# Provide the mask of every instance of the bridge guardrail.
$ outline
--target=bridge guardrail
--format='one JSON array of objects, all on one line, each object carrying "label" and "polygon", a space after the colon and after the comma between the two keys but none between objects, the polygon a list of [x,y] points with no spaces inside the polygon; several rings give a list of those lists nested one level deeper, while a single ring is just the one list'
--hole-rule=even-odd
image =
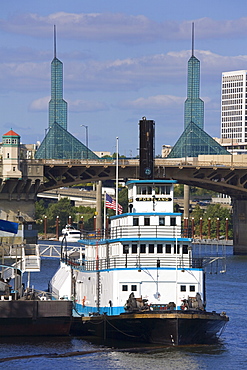
[{"label": "bridge guardrail", "polygon": [[[167,166],[192,167],[190,166],[199,167],[204,167],[227,168],[240,168],[247,167],[247,159],[240,161],[230,156],[229,160],[198,160],[197,158],[190,160],[171,160],[163,158],[155,158],[155,166]],[[98,160],[94,159],[69,159],[65,160],[61,159],[29,159],[21,160],[21,162],[25,163],[39,164],[56,165],[83,165],[87,166],[96,165],[116,165],[116,159],[108,159],[103,158]],[[123,166],[127,165],[138,166],[139,164],[139,158],[119,158],[119,166]]]}]

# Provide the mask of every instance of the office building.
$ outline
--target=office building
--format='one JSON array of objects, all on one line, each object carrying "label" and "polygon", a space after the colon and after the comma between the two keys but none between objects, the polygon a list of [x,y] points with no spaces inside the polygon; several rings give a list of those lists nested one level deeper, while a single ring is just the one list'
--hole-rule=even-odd
[{"label": "office building", "polygon": [[222,145],[235,148],[235,150],[233,151],[242,149],[242,152],[245,152],[247,143],[247,95],[247,70],[238,70],[240,71],[222,72],[222,83],[221,106],[221,135]]}]

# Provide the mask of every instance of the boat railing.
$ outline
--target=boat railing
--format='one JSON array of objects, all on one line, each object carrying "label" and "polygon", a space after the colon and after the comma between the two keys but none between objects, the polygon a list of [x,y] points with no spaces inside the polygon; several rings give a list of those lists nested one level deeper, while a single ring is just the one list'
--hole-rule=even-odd
[{"label": "boat railing", "polygon": [[119,226],[113,227],[108,230],[98,230],[91,232],[83,231],[82,236],[84,240],[97,239],[101,240],[104,239],[109,239],[130,238],[146,238],[144,237],[153,238],[174,238],[181,237],[181,228],[179,225],[175,226],[160,226],[156,225],[152,226],[133,226],[127,225],[129,226]]},{"label": "boat railing", "polygon": [[182,269],[197,268],[203,268],[205,272],[212,273],[219,273],[225,272],[225,257],[219,256],[213,257],[191,258],[187,255],[167,256],[162,257],[154,256],[153,257],[147,256],[138,256],[134,257],[126,255],[122,256],[107,258],[103,258],[88,260],[77,260],[69,257],[62,259],[67,264],[71,266],[71,268],[79,269],[85,271],[92,271],[112,269],[133,268],[141,269],[155,268],[159,269],[165,267]]},{"label": "boat railing", "polygon": [[87,271],[98,270],[112,269],[121,268],[149,268],[172,267],[179,268],[202,267],[202,260],[200,259],[195,260],[191,261],[188,257],[181,256],[173,257],[139,257],[141,256],[133,257],[126,256],[119,257],[121,256],[116,257],[95,259],[91,260],[77,261],[73,259],[67,258],[65,262],[73,268],[80,268]]}]

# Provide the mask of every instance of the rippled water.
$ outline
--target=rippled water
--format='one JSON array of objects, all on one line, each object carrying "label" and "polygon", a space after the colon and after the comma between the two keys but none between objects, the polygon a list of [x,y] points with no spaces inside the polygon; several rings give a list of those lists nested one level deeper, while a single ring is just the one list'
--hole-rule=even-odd
[{"label": "rippled water", "polygon": [[[0,340],[1,349],[0,360],[13,357],[11,360],[0,362],[0,366],[5,369],[53,369],[61,367],[75,369],[191,369],[247,369],[247,319],[246,315],[247,299],[247,257],[229,256],[227,260],[227,274],[207,275],[207,310],[226,311],[230,320],[222,336],[219,344],[211,346],[171,347],[166,348],[146,347],[144,351],[130,349],[134,345],[126,342],[103,345],[92,338],[87,339],[78,337],[48,338],[9,338]],[[32,274],[32,282],[38,288],[46,290],[48,279],[52,276],[58,265],[58,260],[44,259],[42,263],[42,273]],[[119,351],[115,348],[130,348],[125,352]],[[68,357],[58,357],[64,354]],[[27,357],[33,355],[39,355],[36,357]],[[18,356],[28,356],[22,359]]]}]

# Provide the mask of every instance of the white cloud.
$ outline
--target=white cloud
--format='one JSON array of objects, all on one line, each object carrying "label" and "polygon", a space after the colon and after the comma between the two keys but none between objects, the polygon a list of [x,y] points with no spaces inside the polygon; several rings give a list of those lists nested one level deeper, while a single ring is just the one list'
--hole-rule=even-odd
[{"label": "white cloud", "polygon": [[47,111],[48,109],[48,105],[50,98],[50,96],[47,96],[42,98],[34,100],[30,105],[29,108],[30,111]]},{"label": "white cloud", "polygon": [[105,111],[109,109],[106,103],[96,101],[80,100],[77,100],[73,101],[68,101],[69,106],[69,110],[72,112],[90,112]]},{"label": "white cloud", "polygon": [[[76,99],[78,100],[71,101],[73,100],[68,100],[68,107],[69,111],[78,113],[81,112],[91,112],[104,111],[109,109],[107,105],[107,104],[98,101],[80,100]],[[46,96],[35,100],[30,104],[29,109],[31,111],[39,112],[48,110],[48,105],[50,100],[50,96]]]},{"label": "white cloud", "polygon": [[[119,42],[130,43],[153,42],[161,40],[179,40],[190,39],[191,35],[191,20],[179,22],[177,21],[170,21],[158,22],[143,15],[130,15],[122,13],[74,13],[58,12],[44,16],[33,13],[29,13],[18,15],[12,15],[7,19],[0,19],[0,29],[7,32],[42,37],[51,37],[51,28],[55,23],[58,27],[60,36],[65,38],[74,39],[100,41],[105,41],[116,40]],[[232,20],[217,20],[205,17],[194,20],[196,27],[196,40],[208,38],[214,39],[225,38],[245,38],[247,30],[247,17],[244,17]]]},{"label": "white cloud", "polygon": [[[190,57],[190,51],[183,50],[179,52],[169,52],[165,54],[147,55],[147,56],[100,61],[96,60],[79,60],[67,61],[64,65],[64,82],[65,100],[66,98],[66,92],[72,91],[138,91],[139,89],[160,86],[167,95],[171,94],[180,86],[186,86],[187,62]],[[29,61],[25,62],[6,62],[0,63],[0,91],[14,91],[25,92],[42,91],[46,90],[46,95],[50,90],[50,62],[42,62]],[[247,63],[247,55],[231,56],[224,56],[204,50],[196,50],[195,54],[201,63],[201,76],[204,85],[211,83],[216,83],[219,85],[222,71],[246,69]],[[172,85],[173,91],[169,91]]]},{"label": "white cloud", "polygon": [[179,105],[184,104],[185,98],[186,97],[180,97],[169,95],[159,95],[155,96],[151,96],[146,98],[142,97],[132,101],[125,101],[119,104],[119,108],[126,109],[133,109],[138,111],[145,110],[151,111],[164,110],[171,107],[176,107]]}]

